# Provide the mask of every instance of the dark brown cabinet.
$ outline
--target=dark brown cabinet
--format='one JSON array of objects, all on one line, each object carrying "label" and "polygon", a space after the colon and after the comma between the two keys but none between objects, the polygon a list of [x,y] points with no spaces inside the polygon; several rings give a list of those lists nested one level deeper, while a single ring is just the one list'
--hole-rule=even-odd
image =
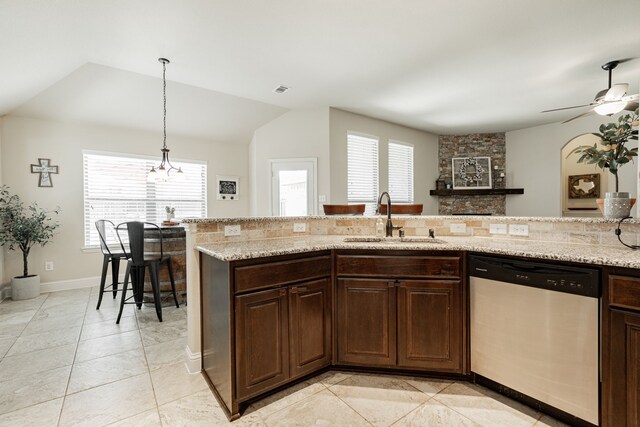
[{"label": "dark brown cabinet", "polygon": [[463,373],[464,339],[463,327],[465,316],[463,300],[462,264],[460,256],[443,255],[431,256],[365,256],[357,254],[340,254],[336,257],[337,269],[337,360],[338,364],[457,373]]},{"label": "dark brown cabinet", "polygon": [[602,421],[605,426],[640,426],[640,277],[611,274],[608,277],[608,286],[605,292],[607,307],[606,315],[603,319],[603,414]]}]

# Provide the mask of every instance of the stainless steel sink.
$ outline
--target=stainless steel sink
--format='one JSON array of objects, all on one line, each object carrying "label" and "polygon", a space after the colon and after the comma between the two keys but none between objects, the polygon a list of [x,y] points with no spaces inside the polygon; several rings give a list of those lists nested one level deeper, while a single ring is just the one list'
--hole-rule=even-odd
[{"label": "stainless steel sink", "polygon": [[439,244],[443,244],[448,242],[440,239],[428,237],[413,236],[405,237],[387,237],[365,236],[350,236],[344,238],[344,242],[360,242],[367,243],[365,242],[376,243],[416,243]]}]

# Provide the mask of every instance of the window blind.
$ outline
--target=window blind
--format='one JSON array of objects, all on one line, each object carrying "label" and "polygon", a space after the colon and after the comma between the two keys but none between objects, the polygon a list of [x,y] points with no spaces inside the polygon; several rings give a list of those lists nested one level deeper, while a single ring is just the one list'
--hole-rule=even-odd
[{"label": "window blind", "polygon": [[413,178],[413,146],[405,143],[390,140],[388,146],[388,153],[389,169],[388,173],[389,193],[393,202],[413,203],[414,199]]},{"label": "window blind", "polygon": [[347,138],[347,144],[348,190],[348,204],[366,203],[365,215],[372,215],[375,213],[378,194],[378,139],[374,137],[369,137],[352,133],[348,133]]},{"label": "window blind", "polygon": [[99,238],[94,222],[99,219],[107,219],[117,224],[127,221],[142,221],[160,224],[166,217],[165,206],[175,207],[175,216],[179,218],[194,217],[207,217],[207,167],[205,163],[188,161],[172,162],[175,167],[181,167],[185,176],[184,181],[179,182],[175,181],[152,183],[147,181],[147,171],[159,162],[159,158],[129,156],[121,154],[83,151],[84,180],[84,234],[86,247],[99,246]]}]

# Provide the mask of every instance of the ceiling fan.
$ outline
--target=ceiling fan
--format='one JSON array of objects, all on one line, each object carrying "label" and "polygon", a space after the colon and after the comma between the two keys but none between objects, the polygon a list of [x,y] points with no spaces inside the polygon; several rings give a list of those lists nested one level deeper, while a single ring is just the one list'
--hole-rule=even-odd
[{"label": "ceiling fan", "polygon": [[602,69],[608,71],[608,88],[602,90],[597,93],[593,101],[589,104],[561,108],[542,111],[543,113],[557,111],[586,107],[592,107],[590,110],[567,120],[561,123],[566,123],[594,112],[601,115],[605,115],[609,116],[624,110],[633,111],[638,108],[638,104],[639,94],[627,95],[627,91],[629,86],[627,83],[616,84],[612,85],[612,70],[616,68],[619,64],[628,61],[627,60],[616,60],[608,62],[602,65]]}]

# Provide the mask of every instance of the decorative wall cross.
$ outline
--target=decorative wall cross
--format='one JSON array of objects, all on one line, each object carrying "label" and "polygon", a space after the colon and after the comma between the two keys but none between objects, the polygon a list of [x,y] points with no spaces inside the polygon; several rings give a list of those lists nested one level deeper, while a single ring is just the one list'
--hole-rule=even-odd
[{"label": "decorative wall cross", "polygon": [[58,166],[54,166],[50,165],[51,159],[38,158],[39,164],[31,164],[31,173],[39,173],[39,187],[53,187],[51,174],[58,174]]}]

